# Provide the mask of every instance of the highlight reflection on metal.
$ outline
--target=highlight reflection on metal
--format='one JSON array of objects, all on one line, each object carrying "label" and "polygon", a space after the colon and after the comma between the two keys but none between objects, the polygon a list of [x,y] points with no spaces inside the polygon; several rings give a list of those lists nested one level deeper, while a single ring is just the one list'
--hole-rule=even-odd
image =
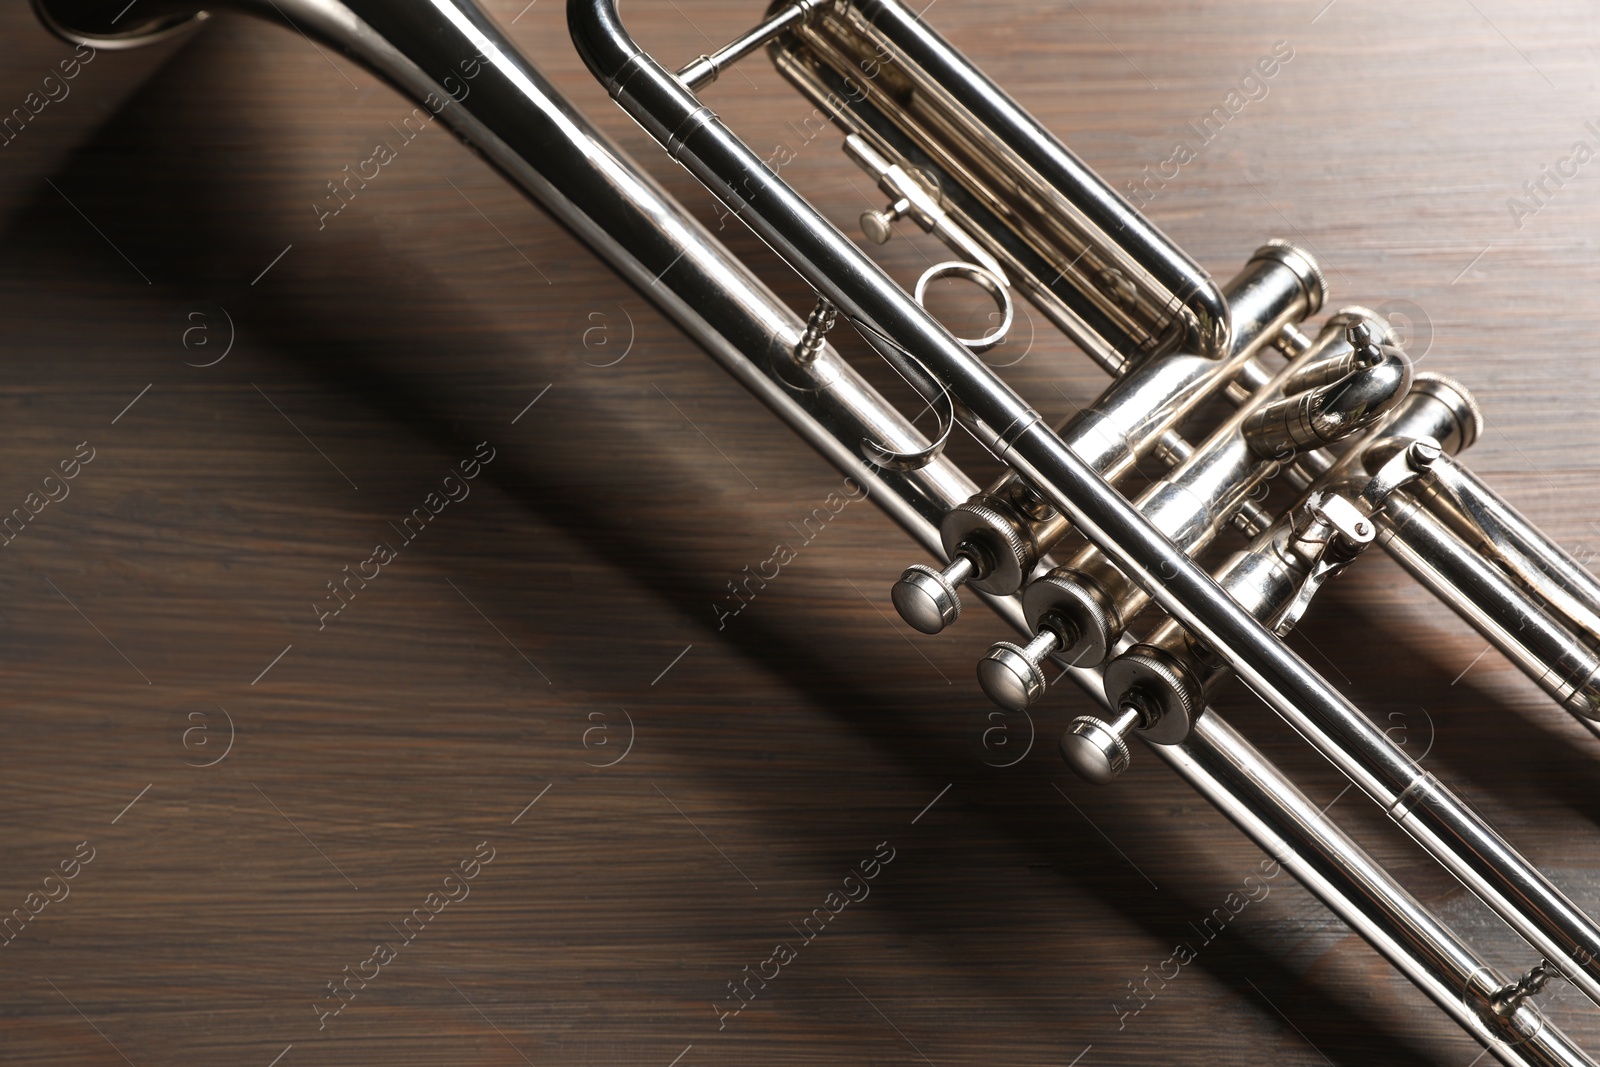
[{"label": "highlight reflection on metal", "polygon": [[[233,7],[282,16],[363,60],[440,116],[648,297],[832,464],[857,481],[940,565],[914,565],[892,591],[905,620],[928,633],[956,623],[968,585],[1024,636],[982,657],[981,685],[1005,707],[1024,709],[1042,697],[1044,663],[1057,663],[1102,709],[1071,722],[1062,753],[1088,779],[1109,782],[1129,763],[1134,736],[1177,771],[1505,1064],[1592,1064],[1537,1008],[1533,997],[1556,975],[1600,1002],[1600,927],[1447,788],[1281,642],[1321,587],[1375,544],[1391,553],[1587,725],[1600,715],[1600,584],[1458,463],[1482,427],[1472,396],[1447,377],[1419,374],[1377,313],[1345,307],[1308,335],[1299,325],[1322,308],[1328,285],[1311,255],[1280,240],[1265,244],[1221,287],[899,0],[778,0],[758,27],[674,73],[632,43],[611,0],[568,0],[569,25],[582,59],[620,105],[793,268],[817,295],[809,321],[796,314],[559,95],[471,0],[236,0]],[[1054,429],[866,255],[766,166],[694,95],[730,65],[766,45],[779,70],[841,127],[847,157],[867,171],[890,202],[861,216],[868,239],[881,244],[905,218],[936,235],[991,292],[1023,296],[1114,377],[1095,404]],[[1507,974],[1491,966],[1372,859],[1206,703],[1236,675],[1530,944],[1535,957]],[[99,0],[35,0],[49,24],[71,39],[128,44],[199,21],[192,3],[152,0],[119,28]],[[826,338],[841,318],[948,418],[932,442],[842,359]],[[957,421],[1007,468],[981,489],[941,451]],[[1238,410],[1197,443],[1175,432],[1207,400],[1222,395]],[[1193,559],[1231,524],[1250,542],[1212,573]],[[1135,501],[1113,487],[1143,460],[1171,468]],[[1275,515],[1258,505],[1255,491],[1280,475],[1299,498]],[[1147,604],[1166,614],[1150,633],[1128,632]],[[451,95],[470,62],[473,91]]]}]

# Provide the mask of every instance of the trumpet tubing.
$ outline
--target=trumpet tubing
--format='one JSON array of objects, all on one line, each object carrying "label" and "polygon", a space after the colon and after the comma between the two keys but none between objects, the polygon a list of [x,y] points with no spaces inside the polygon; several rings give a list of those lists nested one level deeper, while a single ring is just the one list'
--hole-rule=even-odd
[{"label": "trumpet tubing", "polygon": [[[1094,702],[1092,715],[1063,700],[1062,756],[1085,779],[1110,785],[1131,764],[1134,740],[1172,767],[1505,1064],[1584,1064],[1594,1062],[1536,1009],[1540,988],[1557,977],[1600,1004],[1600,924],[1283,642],[1325,584],[1374,548],[1389,553],[1586,725],[1600,719],[1600,582],[1471,473],[1459,457],[1481,436],[1482,418],[1468,389],[1442,374],[1417,374],[1381,314],[1351,305],[1302,330],[1328,300],[1328,282],[1311,251],[1280,239],[1267,242],[1222,286],[901,0],[780,0],[728,45],[697,57],[656,58],[634,43],[613,0],[568,0],[569,28],[580,55],[610,96],[811,288],[816,302],[797,313],[569,104],[471,0],[235,0],[230,6],[269,17],[277,12],[363,61],[421,101],[648,297],[825,458],[853,479],[934,558],[885,577],[900,616],[919,632],[961,631],[963,600],[977,594],[1020,633],[979,651],[973,696],[1018,711],[1047,697],[1048,671],[1072,679]],[[909,220],[951,249],[909,293],[749,148],[708,106],[720,76],[764,48],[780,73],[835,124],[844,154],[888,200],[859,219],[866,241],[881,245]],[[1528,943],[1527,957],[1498,970],[1420,903],[1209,705],[1235,679],[1242,681]],[[1097,400],[1054,428],[979,355],[1001,340],[1024,299],[1112,377]],[[191,4],[152,0],[125,22],[95,0],[37,0],[47,23],[70,39],[126,45],[176,34],[205,16]],[[939,415],[939,429],[924,432],[842,357],[828,337],[847,328],[891,364]],[[923,306],[926,286],[948,276],[979,284],[1001,309],[1001,325],[981,338],[958,337]],[[957,427],[977,440],[1003,468],[998,476],[972,477],[944,453]],[[1117,487],[1154,462],[1161,473],[1132,500]],[[1260,499],[1269,482],[1294,490],[1274,513]],[[1231,556],[1213,558],[1231,529],[1247,539]],[[1224,397],[1233,412],[1197,426]],[[465,62],[474,64],[471,95],[459,90]]]}]

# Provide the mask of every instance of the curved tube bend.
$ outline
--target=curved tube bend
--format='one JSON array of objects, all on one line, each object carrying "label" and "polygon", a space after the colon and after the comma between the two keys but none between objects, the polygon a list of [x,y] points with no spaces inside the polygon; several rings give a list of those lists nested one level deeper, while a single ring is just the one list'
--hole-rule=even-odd
[{"label": "curved tube bend", "polygon": [[1410,360],[1399,347],[1384,345],[1373,348],[1378,357],[1372,362],[1352,362],[1349,371],[1331,383],[1317,386],[1267,405],[1250,418],[1243,431],[1254,452],[1265,458],[1285,458],[1292,454],[1326,447],[1361,429],[1369,427],[1395,407],[1408,393],[1413,375]]}]

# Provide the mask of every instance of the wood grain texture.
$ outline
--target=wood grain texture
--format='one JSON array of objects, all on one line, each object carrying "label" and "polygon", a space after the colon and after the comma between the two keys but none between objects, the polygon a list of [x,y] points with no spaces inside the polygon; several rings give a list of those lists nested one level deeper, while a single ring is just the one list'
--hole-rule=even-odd
[{"label": "wood grain texture", "polygon": [[[972,662],[1004,629],[978,610],[939,638],[914,636],[891,615],[888,584],[919,553],[868,504],[848,505],[723,629],[712,606],[841,483],[648,304],[436,126],[321,231],[309,204],[412,107],[370,75],[280,26],[221,16],[196,39],[150,52],[98,55],[0,156],[1,512],[22,503],[84,441],[95,457],[0,554],[5,741],[0,756],[0,915],[23,903],[82,841],[94,851],[69,888],[0,951],[0,1062],[22,1064],[959,1064],[1472,1063],[1479,1049],[1285,874],[1209,942],[1197,930],[1260,863],[1258,851],[1148,754],[1111,790],[1081,785],[1059,764],[1053,740],[1085,702],[1063,691],[1039,707],[1032,751],[1008,769],[997,756]],[[1506,200],[1596,135],[1596,27],[1587,5],[1308,3],[944,3],[926,16],[1119,188],[1159,162],[1281,40],[1295,56],[1147,206],[1153,219],[1221,279],[1268,236],[1304,241],[1326,264],[1334,297],[1407,315],[1414,354],[1476,390],[1489,423],[1469,462],[1559,542],[1580,553],[1600,539],[1597,162],[1519,221]],[[1327,590],[1292,643],[1467,797],[1591,913],[1600,910],[1600,748],[1538,690],[1387,560],[1371,557]],[[1218,705],[1498,965],[1521,971],[1534,957],[1269,716],[1235,691]],[[709,89],[709,103],[752,142],[799,149],[785,175],[846,230],[875,199],[830,138],[795,144],[806,105],[758,58]],[[716,230],[713,201],[607,101],[571,51],[559,1],[493,0],[492,11],[565,92]],[[668,61],[692,58],[753,22],[759,4],[680,0],[627,10],[640,42]],[[485,440],[494,460],[336,616],[320,627],[314,606]],[[895,859],[735,1017],[729,991],[883,843]],[[1091,400],[1104,379],[1043,327],[1010,379],[1052,419]],[[325,1028],[329,983],[357,970],[483,841],[495,857]],[[0,14],[0,112],[20,103],[69,52],[15,3]],[[804,290],[731,221],[722,235],[800,309]],[[1598,1049],[1600,1019],[1569,989],[1552,991],[1548,1015]],[[1185,941],[1198,953],[1136,1016],[1130,990]],[[881,251],[894,276],[912,281],[934,246],[898,238]]]}]

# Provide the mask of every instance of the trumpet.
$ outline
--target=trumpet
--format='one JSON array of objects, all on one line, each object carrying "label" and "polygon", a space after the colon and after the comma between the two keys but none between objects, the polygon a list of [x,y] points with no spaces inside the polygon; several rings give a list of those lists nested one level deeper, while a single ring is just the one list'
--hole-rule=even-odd
[{"label": "trumpet", "polygon": [[[792,270],[815,297],[806,314],[796,313],[641,168],[577,112],[471,0],[235,0],[231,7],[292,22],[359,59],[423,104],[653,302],[807,443],[866,492],[932,559],[885,575],[900,617],[924,634],[959,628],[965,601],[983,600],[1020,635],[975,652],[978,693],[1009,711],[1043,701],[1056,674],[1077,684],[1096,708],[1064,725],[1060,753],[1080,777],[1114,788],[1139,744],[1178,773],[1503,1064],[1595,1063],[1538,1009],[1540,991],[1559,980],[1600,1005],[1600,923],[1283,642],[1325,585],[1375,546],[1389,554],[1592,731],[1600,716],[1600,583],[1461,463],[1484,423],[1472,394],[1452,378],[1417,371],[1381,313],[1346,305],[1312,328],[1330,288],[1315,255],[1291,241],[1268,240],[1222,285],[900,0],[777,0],[758,23],[725,46],[668,66],[636,45],[612,0],[568,0],[569,31],[584,63],[619,106]],[[887,200],[859,220],[866,240],[882,244],[910,222],[951,249],[907,292],[716,116],[706,101],[718,76],[765,49],[780,73],[836,127],[846,153]],[[1245,685],[1527,943],[1527,957],[1508,970],[1493,965],[1377,863],[1208,703],[1234,682]],[[981,357],[1006,342],[1024,300],[1112,377],[1095,403],[1053,427]],[[184,32],[208,16],[190,3],[162,0],[119,11],[93,0],[35,0],[42,19],[65,38],[102,47],[142,44]],[[958,336],[925,307],[933,284],[949,279],[971,283],[993,300],[998,324],[978,337]],[[922,400],[911,415],[888,400],[829,340],[846,323]],[[959,428],[1003,470],[980,482],[946,454]],[[1268,484],[1292,487],[1292,500],[1274,513],[1261,503]],[[1245,544],[1214,566],[1203,555],[1236,534]],[[1119,489],[1155,464],[1159,472],[1136,496]],[[1226,403],[1232,410],[1196,434],[1196,420]]]}]

